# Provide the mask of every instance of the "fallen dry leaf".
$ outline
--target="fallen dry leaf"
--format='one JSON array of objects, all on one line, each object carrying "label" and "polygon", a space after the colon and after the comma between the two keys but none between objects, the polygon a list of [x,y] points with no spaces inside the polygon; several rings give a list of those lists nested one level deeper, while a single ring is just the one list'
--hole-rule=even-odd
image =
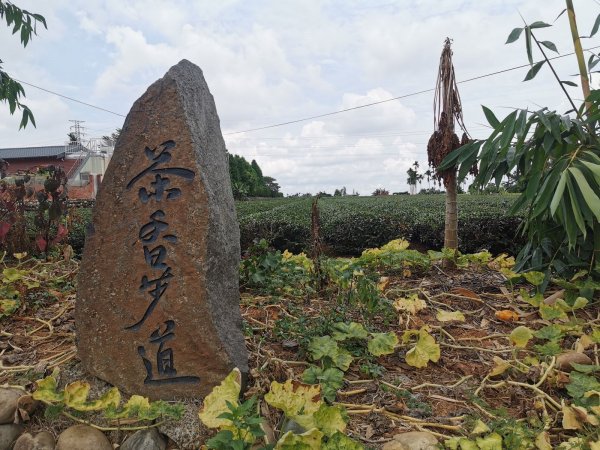
[{"label": "fallen dry leaf", "polygon": [[451,290],[451,293],[462,296],[479,300],[480,298],[478,294],[469,289],[460,287],[456,287]]},{"label": "fallen dry leaf", "polygon": [[507,322],[516,321],[519,319],[519,315],[515,312],[511,310],[500,310],[495,312],[495,316],[500,320]]}]

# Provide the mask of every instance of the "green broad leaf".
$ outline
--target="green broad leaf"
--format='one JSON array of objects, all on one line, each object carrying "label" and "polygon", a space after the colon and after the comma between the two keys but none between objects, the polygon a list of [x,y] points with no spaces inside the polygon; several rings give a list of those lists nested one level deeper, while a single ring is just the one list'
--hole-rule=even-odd
[{"label": "green broad leaf", "polygon": [[332,436],[338,432],[342,432],[346,429],[346,425],[348,420],[347,414],[338,406],[329,406],[323,403],[314,415],[316,427],[327,436]]},{"label": "green broad leaf", "polygon": [[394,353],[395,349],[399,342],[397,335],[393,332],[388,332],[386,333],[373,333],[372,336],[368,343],[368,350],[372,355],[376,356],[380,356]]},{"label": "green broad leaf", "polygon": [[588,300],[584,297],[578,297],[574,300],[572,305],[568,303],[562,299],[558,299],[555,304],[556,306],[560,308],[564,311],[572,312],[572,311],[584,308],[588,304]]},{"label": "green broad leaf", "polygon": [[542,67],[546,61],[544,61],[546,60],[535,63],[529,70],[526,75],[523,81],[528,81],[534,78]]},{"label": "green broad leaf", "polygon": [[600,198],[593,190],[588,183],[584,175],[577,167],[571,167],[567,170],[569,170],[575,179],[577,185],[581,192],[584,198],[587,205],[595,216],[597,221],[600,221]]},{"label": "green broad leaf", "polygon": [[532,337],[533,339],[533,334],[532,330],[527,327],[523,326],[519,326],[510,333],[509,337],[511,344],[519,348],[525,348]]},{"label": "green broad leaf", "polygon": [[329,357],[332,361],[338,356],[339,348],[337,343],[332,337],[328,336],[314,337],[309,344],[308,350],[311,355],[312,359],[316,361],[326,357]]},{"label": "green broad leaf", "polygon": [[590,397],[585,397],[585,393],[592,391],[600,391],[600,383],[596,377],[587,375],[576,371],[571,371],[569,378],[570,382],[566,386],[567,391],[574,400],[576,405],[587,406],[590,404],[590,400],[594,402],[594,399]]},{"label": "green broad leaf", "polygon": [[199,413],[199,418],[204,425],[210,428],[221,428],[224,426],[231,426],[231,421],[227,419],[219,418],[220,415],[229,411],[228,402],[237,406],[241,388],[241,372],[235,367],[230,374],[217,386],[211,392],[203,401],[203,405]]},{"label": "green broad leaf", "polygon": [[600,371],[600,366],[598,365],[590,365],[582,364],[571,362],[570,364],[573,368],[575,370],[582,373],[587,374],[588,374]]},{"label": "green broad leaf", "polygon": [[553,42],[549,41],[540,41],[540,44],[552,51],[558,53],[559,53],[556,46]]},{"label": "green broad leaf", "polygon": [[343,385],[343,381],[344,373],[340,370],[336,368],[321,369],[321,368],[315,366],[311,366],[303,372],[302,379],[305,383],[312,384],[320,384],[323,396],[327,401],[334,402],[337,392]]},{"label": "green broad leaf", "polygon": [[479,448],[476,442],[468,439],[466,438],[458,438],[457,445],[456,449],[460,448],[460,450],[479,450]]},{"label": "green broad leaf", "polygon": [[549,340],[553,340],[561,338],[563,334],[561,328],[557,325],[553,324],[544,327],[534,332],[534,337],[540,339]]},{"label": "green broad leaf", "polygon": [[338,368],[344,372],[348,370],[350,366],[354,359],[350,352],[342,348],[338,350],[337,354],[333,360],[333,364]]},{"label": "green broad leaf", "polygon": [[282,436],[278,441],[275,447],[275,450],[321,450],[321,441],[324,434],[315,428],[299,435],[295,434],[291,431],[289,431]]},{"label": "green broad leaf", "polygon": [[542,345],[535,345],[534,348],[536,352],[543,356],[554,356],[559,354],[563,351],[561,347],[557,341],[551,340]]},{"label": "green broad leaf", "polygon": [[436,315],[436,319],[441,322],[450,322],[454,321],[463,322],[466,320],[464,314],[459,311],[451,311],[453,312],[442,310],[438,310]]},{"label": "green broad leaf", "polygon": [[480,437],[476,438],[477,447],[481,450],[502,450],[502,438],[499,434],[494,432],[484,437]]},{"label": "green broad leaf", "polygon": [[425,328],[422,328],[417,332],[418,338],[416,345],[407,352],[405,357],[406,363],[413,367],[419,368],[426,367],[429,361],[436,362],[440,359],[440,345],[436,343],[434,338],[429,334]]},{"label": "green broad leaf", "polygon": [[[491,110],[485,106],[481,105],[486,118],[489,124],[495,129],[500,125],[500,121],[499,121]],[[519,35],[521,30],[522,32],[522,28],[514,29],[516,30],[520,30]]]},{"label": "green broad leaf", "polygon": [[8,317],[16,311],[17,311],[20,305],[20,301],[16,299],[0,299],[0,318],[4,317]]},{"label": "green broad leaf", "polygon": [[509,35],[505,44],[508,44],[514,42],[519,39],[520,36],[523,30],[523,28],[514,28]]},{"label": "green broad leaf", "polygon": [[302,379],[304,383],[311,384],[319,384],[319,379],[323,374],[324,370],[322,368],[315,366],[311,366],[305,370],[302,375]]},{"label": "green broad leaf", "polygon": [[559,182],[558,183],[554,194],[550,204],[550,212],[552,217],[554,217],[556,211],[559,205],[563,195],[566,184],[566,180],[568,175],[566,171],[563,171],[560,176]]},{"label": "green broad leaf", "polygon": [[539,286],[543,283],[545,276],[545,274],[541,272],[533,271],[528,271],[530,272],[526,272],[522,273],[523,277],[531,284],[535,286]]},{"label": "green broad leaf", "polygon": [[533,29],[540,28],[551,27],[551,25],[546,23],[542,21],[537,21],[529,25],[529,28]]},{"label": "green broad leaf", "polygon": [[366,339],[368,336],[368,332],[362,324],[356,322],[352,322],[348,324],[344,323],[337,323],[333,325],[333,329],[332,336],[334,340],[339,341],[343,341],[347,339]]},{"label": "green broad leaf", "polygon": [[57,390],[57,382],[56,378],[54,374],[36,381],[37,389],[32,395],[33,399],[41,401],[45,403],[56,403],[63,402],[64,398],[64,393]]},{"label": "green broad leaf", "polygon": [[78,411],[97,411],[106,409],[110,407],[117,408],[121,400],[121,395],[118,389],[114,387],[110,389],[98,399],[93,401],[88,401],[87,399],[90,389],[90,384],[79,380],[67,385],[64,390],[64,402],[66,406]]},{"label": "green broad leaf", "polygon": [[349,437],[342,433],[338,432],[331,436],[326,443],[322,445],[321,450],[363,450],[366,448],[361,444],[353,440]]},{"label": "green broad leaf", "polygon": [[264,397],[265,401],[271,406],[282,410],[287,417],[295,421],[305,429],[311,429],[316,427],[314,415],[320,408],[322,404],[320,397],[321,388],[317,385],[307,385],[293,381],[289,379],[284,383],[272,382],[270,390]]},{"label": "green broad leaf", "polygon": [[556,305],[548,305],[542,302],[539,308],[539,313],[542,319],[550,321],[557,319],[563,319],[568,318],[564,310],[564,309],[555,304]]},{"label": "green broad leaf", "polygon": [[475,423],[475,424],[471,432],[472,435],[478,435],[488,433],[491,431],[489,427],[480,419],[478,419]]},{"label": "green broad leaf", "polygon": [[13,267],[9,268],[5,268],[3,271],[3,280],[1,280],[5,283],[12,283],[21,279],[27,274],[27,271],[17,269]]}]

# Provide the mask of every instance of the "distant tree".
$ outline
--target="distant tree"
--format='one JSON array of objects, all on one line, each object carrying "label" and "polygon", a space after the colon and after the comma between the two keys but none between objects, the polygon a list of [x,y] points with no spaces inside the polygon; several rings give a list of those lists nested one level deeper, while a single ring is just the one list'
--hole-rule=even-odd
[{"label": "distant tree", "polygon": [[[21,9],[9,1],[0,0],[0,20],[5,19],[7,27],[12,27],[12,33],[14,34],[20,31],[20,36],[21,44],[26,47],[33,35],[37,34],[37,24],[40,23],[47,29],[46,21],[44,17],[38,14],[32,13]],[[20,83],[10,77],[7,73],[2,70],[2,61],[0,58],[0,101],[8,103],[11,116],[17,109],[22,110],[22,117],[19,129],[26,127],[29,121],[36,126],[34,117],[30,109],[25,105],[20,102],[21,96],[25,97],[25,93],[24,89]]]},{"label": "distant tree", "polygon": [[335,189],[333,196],[335,197],[340,196],[341,196],[341,191],[339,189]]},{"label": "distant tree", "polygon": [[262,171],[254,159],[250,164],[244,157],[236,155],[229,154],[229,169],[235,198],[240,199],[248,197],[279,197],[283,195],[279,192],[280,187],[273,177],[263,176]]},{"label": "distant tree", "polygon": [[377,188],[372,194],[372,196],[385,196],[389,195],[389,191],[384,188]]},{"label": "distant tree", "polygon": [[79,143],[77,135],[73,132],[69,132],[71,133],[68,133],[69,143],[71,144],[75,144]]},{"label": "distant tree", "polygon": [[101,140],[101,144],[106,147],[114,147],[123,129],[119,128],[115,128],[117,129],[112,133],[110,135],[106,135],[102,136]]},{"label": "distant tree", "polygon": [[265,176],[263,178],[264,183],[269,190],[271,195],[268,196],[273,197],[281,197],[284,195],[278,190],[280,190],[280,186],[273,177]]}]

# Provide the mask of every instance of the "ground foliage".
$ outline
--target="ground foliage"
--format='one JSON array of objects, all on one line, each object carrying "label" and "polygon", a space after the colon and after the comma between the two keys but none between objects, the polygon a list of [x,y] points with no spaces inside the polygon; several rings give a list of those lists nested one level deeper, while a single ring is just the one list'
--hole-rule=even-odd
[{"label": "ground foliage", "polygon": [[[599,287],[582,273],[570,280],[555,280],[542,295],[543,273],[516,274],[512,271],[513,259],[484,252],[456,257],[457,270],[442,270],[440,261],[455,254],[446,251],[423,253],[409,249],[407,241],[395,240],[382,247],[367,250],[358,258],[322,258],[326,282],[321,291],[313,277],[312,261],[306,255],[275,251],[262,241],[241,262],[243,326],[251,356],[248,389],[239,400],[235,392],[224,417],[236,426],[219,432],[208,448],[250,448],[229,446],[241,428],[266,448],[298,448],[299,442],[313,442],[313,448],[379,448],[395,434],[412,429],[434,432],[447,448],[573,448],[594,449],[599,437],[600,398],[599,359],[600,328]],[[56,367],[66,374],[78,366],[74,344],[73,308],[77,262],[68,258],[45,262],[18,255],[17,259],[3,260],[2,278],[3,296],[12,301],[3,304],[0,322],[0,384],[18,385],[28,392],[50,384],[48,403],[58,404],[46,417],[33,420],[37,427],[58,426],[54,415],[67,411],[76,420],[87,420],[85,410],[107,402],[114,409],[93,419],[102,428],[149,426],[165,418],[139,422],[134,414],[118,423],[110,418],[127,410],[127,401],[117,408],[116,394],[107,387],[89,393],[84,382],[53,388],[52,377]],[[317,405],[313,417],[279,399],[305,390]],[[76,393],[65,404],[65,392]]]}]

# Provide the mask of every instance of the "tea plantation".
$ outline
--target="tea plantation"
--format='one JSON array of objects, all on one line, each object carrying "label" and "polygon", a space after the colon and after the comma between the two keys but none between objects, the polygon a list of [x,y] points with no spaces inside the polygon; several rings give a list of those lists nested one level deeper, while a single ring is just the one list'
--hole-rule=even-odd
[{"label": "tea plantation", "polygon": [[[348,256],[360,254],[364,249],[378,247],[398,237],[403,237],[420,248],[438,249],[443,246],[445,195],[415,195],[410,196],[352,197],[326,197],[319,200],[321,230],[328,254]],[[264,238],[276,249],[297,252],[305,251],[309,248],[312,198],[276,198],[235,202],[240,224],[242,250],[248,248],[254,240]],[[508,215],[508,211],[517,195],[458,195],[460,251],[474,252],[483,248],[495,253],[507,252],[517,254],[523,242],[516,233],[522,217]],[[86,229],[91,217],[90,208],[73,208],[71,212],[72,220],[68,241],[79,255],[83,247]]]},{"label": "tea plantation", "polygon": [[[445,195],[417,195],[410,196],[351,197],[326,197],[319,200],[321,229],[328,253],[336,255],[356,255],[366,248],[378,247],[400,236],[425,248],[440,249],[443,245]],[[310,236],[311,210],[312,198],[288,198],[282,199],[238,202],[237,207],[241,233],[242,248],[247,248],[257,238],[265,238],[277,249],[297,252],[307,250]],[[460,251],[471,252],[486,248],[494,253],[507,252],[516,254],[521,243],[516,233],[522,218],[508,215],[508,211],[517,195],[460,195],[458,201]]]}]

